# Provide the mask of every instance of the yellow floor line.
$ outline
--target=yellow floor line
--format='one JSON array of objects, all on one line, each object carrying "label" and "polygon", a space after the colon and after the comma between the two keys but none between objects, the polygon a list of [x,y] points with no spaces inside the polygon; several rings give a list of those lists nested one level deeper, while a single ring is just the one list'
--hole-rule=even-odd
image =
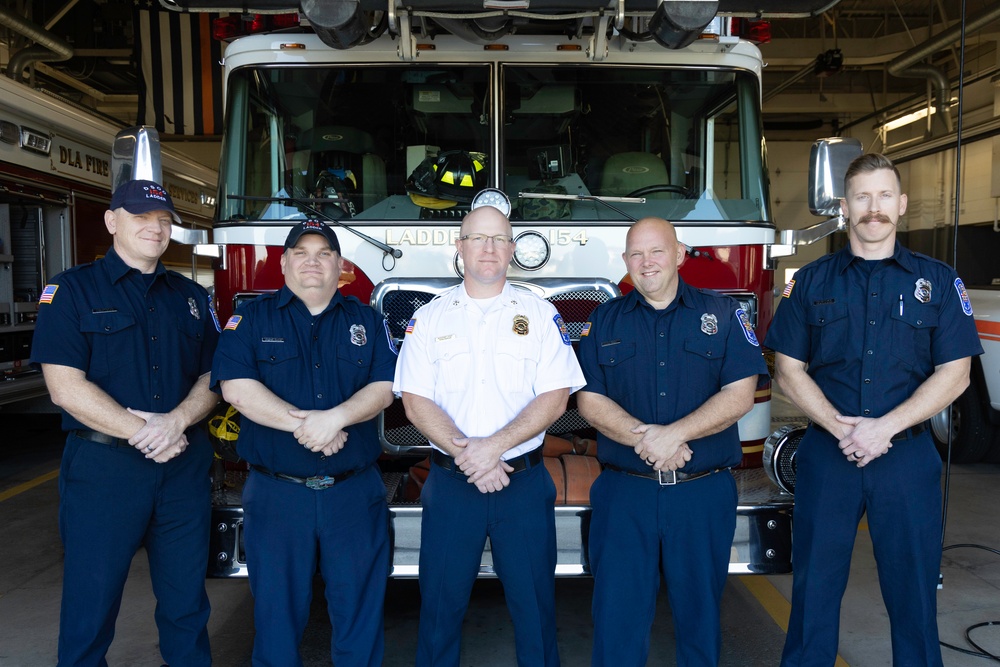
[{"label": "yellow floor line", "polygon": [[59,473],[57,469],[26,482],[0,493],[0,502],[5,501],[33,488],[58,477]]},{"label": "yellow floor line", "polygon": [[[765,576],[759,575],[738,576],[739,581],[744,585],[759,602],[783,632],[787,633],[789,615],[791,607],[789,602]],[[846,661],[838,655],[834,667],[850,667]]]}]

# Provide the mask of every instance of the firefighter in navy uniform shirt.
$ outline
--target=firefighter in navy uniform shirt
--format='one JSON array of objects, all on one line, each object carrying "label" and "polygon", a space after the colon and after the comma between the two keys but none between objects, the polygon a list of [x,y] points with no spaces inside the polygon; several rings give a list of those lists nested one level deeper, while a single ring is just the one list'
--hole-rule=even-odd
[{"label": "firefighter in navy uniform shirt", "polygon": [[623,258],[636,290],[596,308],[580,339],[580,361],[588,384],[577,396],[580,413],[598,429],[598,456],[604,467],[591,489],[590,561],[594,579],[593,617],[594,623],[593,666],[625,667],[646,665],[661,567],[666,580],[675,628],[678,665],[717,665],[721,648],[720,601],[726,580],[736,520],[737,490],[729,468],[742,460],[737,420],[752,408],[758,375],[768,372],[748,316],[730,297],[688,286],[676,273],[685,253],[670,222],[646,217],[629,228]]},{"label": "firefighter in navy uniform shirt", "polygon": [[381,665],[383,654],[383,605],[390,560],[385,488],[375,463],[381,449],[374,417],[392,402],[391,383],[397,355],[384,319],[354,297],[344,297],[337,288],[342,266],[339,243],[332,228],[311,219],[291,228],[280,263],[286,286],[241,306],[224,327],[214,365],[212,383],[244,415],[237,450],[252,468],[243,492],[245,544],[251,589],[255,600],[253,665],[302,665],[298,650],[309,615],[314,576],[318,568],[325,582],[327,605],[333,629],[331,652],[335,665],[342,666]]},{"label": "firefighter in navy uniform shirt", "polygon": [[32,349],[32,364],[41,366],[52,400],[63,409],[63,427],[68,433],[60,474],[60,532],[65,551],[58,665],[104,665],[131,562],[140,545],[146,548],[157,605],[155,615],[162,658],[176,666],[211,664],[207,628],[209,604],[204,585],[210,529],[209,470],[213,452],[204,429],[196,426],[219,400],[208,387],[212,357],[218,337],[218,325],[203,286],[164,268],[159,259],[168,246],[172,219],[179,221],[169,196],[161,186],[151,181],[131,181],[116,188],[104,220],[114,243],[102,259],[75,267],[55,277],[42,293]]},{"label": "firefighter in navy uniform shirt", "polygon": [[912,666],[942,665],[936,619],[936,590],[941,558],[941,461],[923,422],[950,404],[967,387],[972,356],[982,353],[965,287],[952,269],[941,262],[903,248],[896,240],[896,224],[907,208],[897,169],[884,155],[872,154],[858,157],[847,169],[842,209],[848,218],[848,247],[801,268],[785,288],[766,342],[776,353],[776,379],[787,396],[813,421],[798,447],[793,542],[794,569],[792,607],[782,666],[833,665],[837,655],[841,598],[847,585],[850,561],[860,518],[866,513],[878,570],[879,582],[890,620],[894,664]]}]

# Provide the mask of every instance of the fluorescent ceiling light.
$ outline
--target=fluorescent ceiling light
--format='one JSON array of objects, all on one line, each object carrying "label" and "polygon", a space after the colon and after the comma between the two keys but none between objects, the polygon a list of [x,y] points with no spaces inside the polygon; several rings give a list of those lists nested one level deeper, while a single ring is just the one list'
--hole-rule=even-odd
[{"label": "fluorescent ceiling light", "polygon": [[919,109],[913,112],[887,122],[881,127],[885,131],[889,131],[897,129],[926,118],[930,114],[932,115],[936,113],[936,108],[932,106]]}]

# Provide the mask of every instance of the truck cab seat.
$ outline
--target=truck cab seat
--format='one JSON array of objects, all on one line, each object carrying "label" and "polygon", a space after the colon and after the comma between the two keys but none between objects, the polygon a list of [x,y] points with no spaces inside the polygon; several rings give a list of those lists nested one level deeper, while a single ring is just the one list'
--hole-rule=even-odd
[{"label": "truck cab seat", "polygon": [[670,183],[666,166],[661,158],[651,153],[643,152],[624,152],[611,155],[604,164],[600,186],[598,194],[609,196],[625,196],[639,189],[647,186]]}]

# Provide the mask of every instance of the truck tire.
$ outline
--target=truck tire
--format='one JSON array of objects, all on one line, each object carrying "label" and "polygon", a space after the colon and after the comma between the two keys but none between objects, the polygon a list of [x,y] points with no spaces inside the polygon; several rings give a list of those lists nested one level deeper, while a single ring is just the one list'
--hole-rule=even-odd
[{"label": "truck tire", "polygon": [[937,449],[943,460],[947,460],[948,436],[949,426],[952,431],[952,462],[962,464],[980,462],[989,451],[993,441],[994,429],[985,410],[977,383],[973,381],[962,395],[953,404],[930,419],[930,427]]}]

